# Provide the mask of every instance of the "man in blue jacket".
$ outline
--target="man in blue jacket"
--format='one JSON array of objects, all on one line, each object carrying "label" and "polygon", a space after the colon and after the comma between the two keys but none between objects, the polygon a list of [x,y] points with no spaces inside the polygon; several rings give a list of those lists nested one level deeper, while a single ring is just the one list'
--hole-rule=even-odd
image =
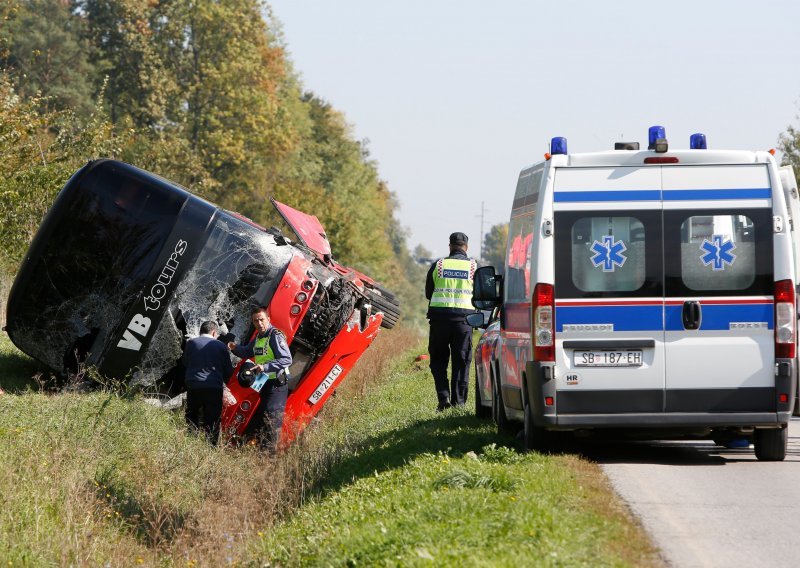
[{"label": "man in blue jacket", "polygon": [[247,344],[239,345],[230,341],[227,346],[235,356],[244,359],[252,358],[256,366],[252,370],[257,374],[264,373],[270,376],[259,392],[261,401],[251,421],[252,429],[259,431],[261,445],[274,452],[278,447],[288,395],[288,388],[286,371],[292,363],[292,356],[285,335],[278,329],[272,326],[266,308],[256,306],[251,313],[253,325],[258,332],[254,339]]},{"label": "man in blue jacket", "polygon": [[183,364],[186,370],[185,383],[187,389],[186,408],[186,420],[191,426],[204,430],[209,441],[214,445],[218,443],[223,402],[223,386],[234,371],[228,350],[225,344],[217,339],[219,331],[217,323],[213,321],[204,321],[200,328],[200,336],[189,340],[186,345],[183,357]]}]

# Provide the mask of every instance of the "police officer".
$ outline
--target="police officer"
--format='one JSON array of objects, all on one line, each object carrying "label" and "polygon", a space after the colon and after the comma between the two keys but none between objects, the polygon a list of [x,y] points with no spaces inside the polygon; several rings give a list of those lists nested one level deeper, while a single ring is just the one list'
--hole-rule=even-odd
[{"label": "police officer", "polygon": [[[464,405],[467,398],[470,362],[472,357],[472,327],[465,322],[466,315],[475,311],[471,303],[474,273],[477,266],[476,261],[467,257],[468,239],[463,232],[454,232],[449,237],[450,255],[433,263],[428,271],[425,290],[429,305],[427,316],[430,322],[429,346],[430,364],[438,399],[437,411],[441,411],[453,405]],[[451,380],[448,386],[447,371],[448,363],[451,364]]]},{"label": "police officer", "polygon": [[257,374],[267,373],[270,377],[260,391],[261,402],[256,410],[251,423],[256,432],[260,431],[261,445],[272,451],[277,450],[288,396],[288,385],[286,379],[286,370],[292,363],[292,357],[284,333],[272,326],[266,308],[258,307],[252,310],[252,322],[258,333],[252,341],[245,345],[238,345],[233,342],[228,342],[228,347],[233,354],[242,359],[252,358],[256,365],[252,370]]}]

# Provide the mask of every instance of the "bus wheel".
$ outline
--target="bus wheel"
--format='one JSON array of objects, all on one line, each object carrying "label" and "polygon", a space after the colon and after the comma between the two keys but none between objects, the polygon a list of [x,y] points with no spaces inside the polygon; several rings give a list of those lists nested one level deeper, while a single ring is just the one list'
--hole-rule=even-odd
[{"label": "bus wheel", "polygon": [[383,313],[384,315],[381,326],[386,329],[392,329],[400,319],[401,311],[399,302],[395,296],[378,285],[373,288],[366,288],[366,293],[375,310]]},{"label": "bus wheel", "polygon": [[763,461],[783,461],[786,455],[788,440],[788,426],[784,426],[780,428],[756,429],[754,433],[754,438],[755,454],[758,460]]}]

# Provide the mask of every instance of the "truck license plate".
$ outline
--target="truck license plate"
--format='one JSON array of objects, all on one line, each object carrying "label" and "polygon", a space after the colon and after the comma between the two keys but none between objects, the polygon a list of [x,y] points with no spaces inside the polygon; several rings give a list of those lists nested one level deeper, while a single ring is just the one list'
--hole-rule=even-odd
[{"label": "truck license plate", "polygon": [[576,350],[573,354],[573,360],[574,366],[593,367],[629,367],[642,365],[642,350],[636,349],[620,349],[616,350]]}]

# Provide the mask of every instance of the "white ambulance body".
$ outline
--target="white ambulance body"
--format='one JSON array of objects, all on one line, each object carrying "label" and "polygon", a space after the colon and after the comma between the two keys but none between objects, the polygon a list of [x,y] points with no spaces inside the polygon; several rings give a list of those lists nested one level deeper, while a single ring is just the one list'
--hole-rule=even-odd
[{"label": "white ambulance body", "polygon": [[793,241],[793,224],[800,222],[796,185],[791,171],[781,172],[770,152],[706,150],[704,135],[693,135],[689,149],[669,150],[662,127],[651,128],[649,150],[630,149],[569,155],[564,138],[554,138],[547,160],[521,171],[513,206],[502,298],[496,297],[492,266],[476,275],[475,303],[492,298],[502,303],[499,367],[494,372],[495,419],[502,428],[509,420],[523,422],[526,447],[545,447],[552,442],[555,431],[590,431],[609,429],[664,439],[686,434],[719,440],[752,435],[758,459],[783,460],[786,452],[787,426],[795,401],[797,377],[795,287],[799,248]]}]

